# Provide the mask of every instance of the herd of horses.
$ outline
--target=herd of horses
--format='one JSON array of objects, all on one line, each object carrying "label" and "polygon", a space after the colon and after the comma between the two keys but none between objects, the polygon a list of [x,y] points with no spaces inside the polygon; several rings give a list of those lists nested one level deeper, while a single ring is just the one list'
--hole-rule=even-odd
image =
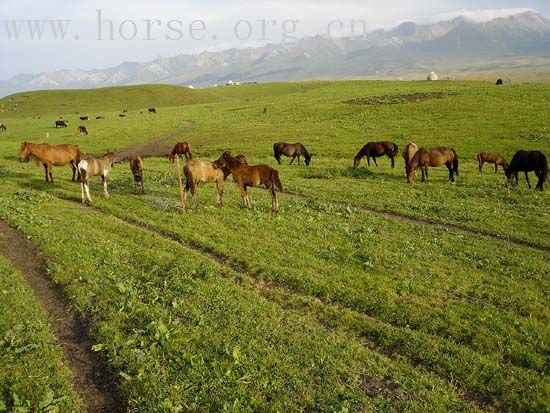
[{"label": "herd of horses", "polygon": [[[278,171],[267,165],[249,165],[244,155],[232,156],[230,152],[224,152],[219,159],[213,162],[193,159],[191,144],[184,142],[179,142],[167,157],[172,164],[178,157],[185,158],[183,173],[186,181],[183,196],[183,210],[187,205],[187,196],[189,192],[197,204],[197,187],[201,184],[217,184],[217,205],[222,206],[224,185],[230,174],[239,188],[244,206],[249,208],[250,202],[247,188],[263,186],[272,194],[272,212],[278,212],[277,191],[284,192]],[[66,144],[55,145],[45,144],[37,144],[25,141],[21,144],[19,156],[20,161],[32,160],[44,166],[46,182],[53,183],[52,167],[70,165],[73,173],[71,181],[79,180],[81,185],[82,202],[92,201],[89,190],[90,179],[95,176],[100,176],[103,182],[105,198],[109,198],[108,187],[109,173],[117,160],[114,153],[108,153],[100,157],[83,157],[78,145]],[[402,153],[405,164],[405,170],[408,184],[413,182],[419,168],[422,174],[422,182],[427,181],[430,167],[447,167],[450,181],[454,183],[459,173],[459,159],[455,149],[443,147],[423,148],[409,142],[405,147]],[[516,153],[509,164],[503,156],[489,152],[478,153],[479,172],[483,173],[484,163],[494,164],[496,174],[499,166],[503,169],[508,180],[518,184],[518,174],[524,172],[528,186],[531,189],[528,173],[534,172],[538,178],[536,189],[543,191],[544,182],[548,179],[548,160],[541,151],[520,151]],[[395,158],[400,150],[394,142],[368,142],[357,154],[354,159],[354,167],[359,167],[362,159],[366,157],[369,166],[371,158],[378,167],[377,158],[385,156],[390,158],[392,168],[395,168]],[[301,142],[293,144],[278,142],[273,145],[273,154],[279,165],[283,156],[291,158],[291,164],[303,157],[306,165],[310,165],[313,156]],[[128,157],[136,191],[144,192],[143,175],[143,160],[138,156]]]}]

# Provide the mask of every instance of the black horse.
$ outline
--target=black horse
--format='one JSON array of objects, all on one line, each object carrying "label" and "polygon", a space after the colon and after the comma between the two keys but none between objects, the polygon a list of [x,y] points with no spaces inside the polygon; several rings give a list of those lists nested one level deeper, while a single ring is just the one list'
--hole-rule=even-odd
[{"label": "black horse", "polygon": [[539,180],[536,189],[542,191],[544,182],[548,177],[548,164],[546,156],[541,151],[529,151],[519,150],[514,156],[510,164],[506,170],[506,177],[510,180],[515,177],[516,186],[518,183],[518,176],[519,172],[524,172],[530,190],[532,187],[529,180],[528,172],[534,172]]}]

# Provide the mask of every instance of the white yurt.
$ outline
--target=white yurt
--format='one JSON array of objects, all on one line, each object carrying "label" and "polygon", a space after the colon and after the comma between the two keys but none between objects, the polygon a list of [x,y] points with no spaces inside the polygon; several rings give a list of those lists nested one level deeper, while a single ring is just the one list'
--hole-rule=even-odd
[{"label": "white yurt", "polygon": [[430,81],[437,81],[439,79],[438,75],[434,72],[432,72],[428,75],[427,80]]}]

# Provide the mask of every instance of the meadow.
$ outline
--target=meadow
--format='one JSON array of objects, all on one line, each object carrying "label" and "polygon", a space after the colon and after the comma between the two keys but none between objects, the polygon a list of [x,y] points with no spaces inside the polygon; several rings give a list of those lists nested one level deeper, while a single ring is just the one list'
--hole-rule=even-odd
[{"label": "meadow", "polygon": [[[529,191],[523,179],[513,188],[487,164],[484,175],[477,173],[476,153],[487,149],[511,158],[517,149],[538,149],[550,155],[550,132],[547,118],[550,86],[542,84],[509,85],[499,88],[488,82],[408,82],[350,81],[264,84],[196,90],[166,86],[150,86],[88,91],[29,92],[0,100],[4,108],[16,105],[18,109],[0,113],[0,121],[9,127],[0,134],[0,218],[16,228],[46,254],[48,275],[60,286],[80,316],[89,321],[94,347],[117,377],[128,411],[305,411],[356,412],[369,411],[550,411],[549,351],[550,193]],[[181,215],[176,170],[164,157],[145,158],[145,195],[135,195],[128,164],[114,165],[109,188],[111,199],[103,199],[99,178],[92,184],[93,205],[80,205],[80,185],[70,182],[70,167],[53,169],[55,184],[45,184],[41,165],[17,162],[19,146],[23,140],[79,144],[86,154],[133,148],[151,141],[164,148],[184,139],[193,145],[195,158],[215,160],[226,150],[246,154],[249,164],[266,163],[278,169],[286,192],[279,197],[280,213],[271,215],[270,195],[264,190],[252,190],[252,208],[242,209],[240,194],[230,177],[226,185],[223,208],[215,208],[215,187],[200,187],[198,206]],[[354,155],[367,141],[392,140],[401,147],[412,141],[421,146],[453,146],[460,156],[460,175],[455,186],[448,182],[446,168],[431,171],[429,182],[407,185],[401,156],[392,170],[388,158],[379,160],[379,166],[352,168]],[[55,399],[67,396],[59,411],[78,411],[80,401],[71,385],[66,360],[60,355],[50,384],[28,382],[22,374],[0,389],[0,407],[26,403],[31,411],[55,388]],[[0,268],[22,286],[3,290],[13,304],[0,313],[0,338],[16,324],[17,305],[40,309],[32,295],[22,293],[23,280],[7,263],[0,260]],[[311,167],[275,163],[271,147],[276,141],[302,142],[314,155]],[[81,137],[74,134],[81,115],[89,115],[89,136]],[[52,343],[44,323],[34,341]],[[70,120],[68,129],[54,129],[54,120],[61,116]],[[21,360],[10,358],[10,367],[17,370]],[[39,345],[27,357],[41,357]],[[39,376],[47,366],[31,366]],[[145,112],[151,106],[157,107],[157,116]],[[117,117],[123,109],[129,109],[126,118]],[[36,318],[32,313],[18,319]]]}]

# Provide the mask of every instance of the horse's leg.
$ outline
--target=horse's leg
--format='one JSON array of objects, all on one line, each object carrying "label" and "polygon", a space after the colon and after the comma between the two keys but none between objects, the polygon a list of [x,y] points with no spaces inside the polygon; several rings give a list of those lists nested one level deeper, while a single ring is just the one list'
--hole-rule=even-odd
[{"label": "horse's leg", "polygon": [[390,157],[391,161],[391,165],[392,169],[395,169],[395,162],[394,157]]},{"label": "horse's leg", "polygon": [[223,200],[222,202],[224,183],[224,179],[222,178],[223,179],[218,179],[217,184],[217,200],[216,204],[219,208],[220,207],[223,205]]},{"label": "horse's leg", "polygon": [[90,203],[91,201],[92,203],[92,198],[90,194],[89,187],[89,179],[86,179],[84,185],[85,186],[86,196]]},{"label": "horse's leg", "polygon": [[296,158],[296,156],[293,156],[291,160],[290,164],[291,166]]},{"label": "horse's leg", "polygon": [[483,174],[483,170],[482,169],[484,164],[483,161],[479,161],[479,173],[482,174]]},{"label": "horse's leg", "polygon": [[454,176],[454,172],[452,164],[449,163],[447,166],[447,167],[449,171],[449,179],[451,183],[454,183],[455,181]]},{"label": "horse's leg", "polygon": [[76,169],[75,164],[74,166],[74,162],[72,159],[69,164],[71,168],[73,173],[72,178],[71,182],[72,181],[73,182],[75,181]]},{"label": "horse's leg", "polygon": [[48,172],[50,179],[50,183],[54,183],[53,179],[52,170],[52,165],[48,164]]},{"label": "horse's leg", "polygon": [[193,183],[191,189],[193,200],[195,207],[199,206],[198,205],[198,192],[197,188],[199,184],[199,182],[193,181]]},{"label": "horse's leg", "polygon": [[301,165],[300,156],[297,157],[298,163],[298,165]]},{"label": "horse's leg", "polygon": [[525,172],[525,175],[526,179],[529,189],[532,189],[532,187],[529,180],[528,172]]},{"label": "horse's leg", "polygon": [[278,202],[274,184],[271,188],[272,200],[272,211],[273,213],[277,213],[278,211]]},{"label": "horse's leg", "polygon": [[104,173],[102,176],[102,178],[104,189],[105,198],[109,199],[108,186],[108,177],[107,173]]},{"label": "horse's leg", "polygon": [[377,161],[376,157],[373,156],[373,160],[376,167],[378,167]]},{"label": "horse's leg", "polygon": [[498,164],[495,164],[495,174],[499,173],[498,172]]},{"label": "horse's leg", "polygon": [[48,171],[48,167],[46,163],[43,164],[45,171],[45,178],[47,184],[49,182]]},{"label": "horse's leg", "polygon": [[542,172],[543,171],[535,171],[535,173],[538,179],[538,182],[536,186],[536,190],[544,191],[543,190],[543,188],[544,176]]},{"label": "horse's leg", "polygon": [[85,193],[84,182],[82,182],[80,183],[81,187],[81,193],[82,203],[85,203]]},{"label": "horse's leg", "polygon": [[367,160],[368,167],[370,167],[370,155],[367,154],[366,156]]}]

